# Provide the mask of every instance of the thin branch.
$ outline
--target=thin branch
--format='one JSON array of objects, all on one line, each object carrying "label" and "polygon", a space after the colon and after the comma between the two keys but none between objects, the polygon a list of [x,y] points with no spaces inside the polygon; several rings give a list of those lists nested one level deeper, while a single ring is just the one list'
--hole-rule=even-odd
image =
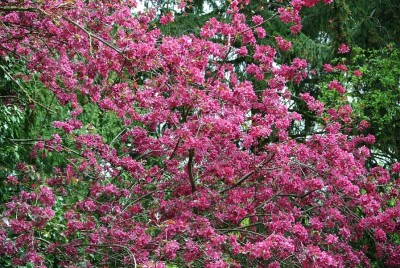
[{"label": "thin branch", "polygon": [[223,65],[225,64],[232,49],[232,48],[233,47],[229,46],[228,50],[224,57],[220,63],[218,67],[219,68],[215,70],[215,73],[214,73],[212,78],[210,79],[212,80],[210,84],[211,86],[214,83],[217,77],[219,71],[221,70],[222,66]]},{"label": "thin branch", "polygon": [[[36,237],[34,238],[45,243],[49,245],[53,244],[52,243],[52,242],[46,240],[40,237]],[[62,250],[58,247],[56,247],[57,251],[61,253],[63,255],[67,257],[68,257],[68,254],[64,253],[66,252]]]},{"label": "thin branch", "polygon": [[115,247],[123,249],[128,253],[133,260],[134,262],[134,267],[137,268],[137,264],[136,259],[134,255],[130,249],[126,246],[121,245],[117,244],[82,244],[80,245],[73,245],[76,247],[103,247],[110,248]]},{"label": "thin branch", "polygon": [[155,151],[150,150],[145,152],[144,153],[133,158],[134,160],[138,160],[154,152]]},{"label": "thin branch", "polygon": [[[28,61],[27,58],[19,54],[14,50],[10,50],[10,49],[0,44],[0,48],[1,48],[13,54],[14,56],[15,54],[18,58],[18,59],[20,58],[27,62]],[[17,39],[15,38],[10,38],[13,39]],[[5,43],[3,40],[2,43]]]},{"label": "thin branch", "polygon": [[313,206],[303,211],[300,212],[303,214],[305,214],[317,208],[323,207],[323,205],[315,205],[317,206]]},{"label": "thin branch", "polygon": [[44,141],[44,139],[41,139],[35,138],[33,139],[8,139],[12,142],[33,142]]},{"label": "thin branch", "polygon": [[246,32],[254,28],[258,27],[267,22],[271,20],[278,15],[278,13],[274,13],[272,16],[260,23],[250,27],[249,28],[238,33],[239,34],[241,34]]},{"label": "thin branch", "polygon": [[244,226],[239,226],[235,228],[237,229],[243,229],[256,226],[265,224],[262,222],[258,222]]},{"label": "thin branch", "polygon": [[127,209],[134,204],[147,197],[148,196],[149,196],[154,193],[159,191],[160,190],[155,190],[153,191],[152,191],[139,197],[131,202],[125,206],[125,207],[122,211],[121,213],[125,211],[127,210],[125,209]]},{"label": "thin branch", "polygon": [[57,112],[53,110],[38,102],[32,98],[29,94],[23,87],[20,83],[20,82],[15,79],[1,64],[0,67],[11,80],[14,81],[25,94],[28,98],[29,101],[42,107],[48,111],[53,112],[51,113],[55,113]]},{"label": "thin branch", "polygon": [[320,176],[324,177],[324,175],[319,172],[313,167],[310,166],[297,161],[294,161],[293,164],[297,164],[297,165],[308,169],[314,172]]},{"label": "thin branch", "polygon": [[[78,166],[72,161],[62,154],[60,153],[59,155],[65,160],[75,167],[75,169],[79,170]],[[82,155],[75,151],[67,147],[63,146],[62,146],[63,147],[62,149],[67,152],[71,152],[77,154],[77,155],[82,157]],[[88,177],[93,179],[97,179],[96,177],[91,175],[87,173],[82,171],[81,173]],[[49,148],[55,151],[57,151],[57,148],[54,147],[47,144],[45,144],[45,148]]]},{"label": "thin branch", "polygon": [[221,194],[234,188],[238,186],[242,183],[248,178],[255,173],[255,170],[253,170],[242,177],[233,185],[232,186],[222,190],[219,193]]},{"label": "thin branch", "polygon": [[267,203],[273,199],[277,196],[283,191],[281,190],[279,190],[276,194],[272,195],[269,199],[266,200],[254,209],[255,211],[259,209],[265,205]]},{"label": "thin branch", "polygon": [[37,8],[29,7],[25,7],[9,6],[2,6],[1,8],[0,6],[0,11],[3,12],[11,12],[15,11],[20,12],[28,12],[26,11],[33,12],[37,12]]},{"label": "thin branch", "polygon": [[113,140],[111,141],[109,145],[111,146],[127,129],[127,127],[125,128],[115,136]]},{"label": "thin branch", "polygon": [[278,194],[277,196],[283,197],[287,196],[288,197],[300,198],[301,199],[305,197],[306,197],[312,193],[316,191],[317,190],[313,190],[313,191],[308,192],[302,195],[290,194]]},{"label": "thin branch", "polygon": [[272,215],[273,214],[258,213],[260,214],[255,214],[247,215],[240,220],[239,223],[239,224],[244,220],[247,218],[256,217],[260,217],[258,216],[265,217],[271,217]]},{"label": "thin branch", "polygon": [[192,193],[194,193],[196,191],[196,187],[193,172],[193,165],[194,149],[190,149],[189,152],[188,169],[188,173],[191,186]]},{"label": "thin branch", "polygon": [[20,99],[16,96],[10,95],[3,95],[5,96],[0,96],[0,98],[13,98]]},{"label": "thin branch", "polygon": [[169,157],[168,161],[169,160],[171,160],[174,156],[179,146],[179,144],[181,140],[181,138],[179,138],[174,148],[174,149]]},{"label": "thin branch", "polygon": [[219,231],[223,233],[234,232],[243,232],[248,233],[266,238],[266,236],[256,232],[244,229],[233,228],[231,229],[216,229]]},{"label": "thin branch", "polygon": [[270,162],[273,158],[275,154],[276,153],[272,153],[269,159],[265,159],[257,166],[255,170],[251,171],[250,172],[246,174],[242,177],[233,185],[227,188],[220,191],[219,193],[221,194],[230,190],[238,186],[244,182],[247,179],[262,168],[263,165]]},{"label": "thin branch", "polygon": [[86,33],[89,37],[89,38],[93,38],[99,41],[105,45],[112,49],[122,56],[124,59],[129,61],[129,59],[124,55],[122,51],[102,38],[92,33],[77,23],[64,16],[62,16],[63,19],[70,23],[74,25]]}]

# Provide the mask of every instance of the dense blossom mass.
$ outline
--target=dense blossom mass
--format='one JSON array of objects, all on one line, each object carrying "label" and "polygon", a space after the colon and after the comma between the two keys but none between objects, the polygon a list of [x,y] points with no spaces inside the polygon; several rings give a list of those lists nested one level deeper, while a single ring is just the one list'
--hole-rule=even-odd
[{"label": "dense blossom mass", "polygon": [[[69,116],[53,122],[54,136],[40,138],[33,148],[32,157],[46,161],[46,154],[63,154],[67,160],[66,164],[53,167],[52,174],[37,174],[33,167],[22,163],[17,167],[19,175],[9,175],[8,184],[20,191],[1,209],[0,234],[0,256],[11,261],[14,266],[31,263],[38,267],[49,267],[49,255],[55,267],[177,267],[168,265],[204,267],[369,267],[371,258],[379,259],[389,267],[400,267],[400,246],[395,243],[395,235],[400,229],[399,180],[400,164],[395,164],[390,172],[378,166],[367,171],[364,164],[370,153],[367,146],[375,141],[373,136],[349,135],[351,129],[365,129],[369,123],[355,124],[350,105],[330,109],[307,93],[299,96],[311,111],[322,119],[317,133],[301,141],[289,136],[289,128],[294,124],[301,124],[301,115],[288,109],[292,94],[285,85],[300,82],[310,74],[306,60],[297,58],[286,64],[275,63],[282,53],[291,49],[292,43],[279,36],[271,36],[265,22],[278,18],[295,34],[301,30],[300,10],[319,4],[333,4],[328,0],[279,1],[274,18],[259,16],[247,17],[240,11],[250,0],[232,0],[223,20],[209,19],[197,35],[166,36],[155,26],[170,24],[175,19],[172,12],[159,15],[156,10],[133,12],[136,1],[73,1],[51,0],[47,1],[1,1],[0,6],[0,57],[13,56],[25,62],[27,67],[69,112]],[[112,140],[107,140],[94,130],[90,131],[81,118],[87,111],[87,103],[95,104],[105,114],[114,113],[126,128]],[[334,79],[327,88],[346,95],[345,85]],[[246,66],[234,66],[228,59],[251,59]],[[346,68],[325,64],[325,70],[331,72]],[[255,88],[252,81],[267,81],[265,88]],[[86,187],[85,195],[75,196],[73,189]],[[337,53],[348,53],[351,49],[343,43]],[[263,39],[271,39],[273,45],[264,45]]]}]

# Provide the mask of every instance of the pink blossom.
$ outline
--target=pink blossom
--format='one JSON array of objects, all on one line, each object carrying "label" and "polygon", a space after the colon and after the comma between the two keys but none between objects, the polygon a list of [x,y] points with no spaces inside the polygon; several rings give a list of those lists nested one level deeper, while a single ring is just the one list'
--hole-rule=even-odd
[{"label": "pink blossom", "polygon": [[252,18],[253,23],[257,25],[262,23],[264,21],[262,17],[263,16],[258,15],[254,15]]},{"label": "pink blossom", "polygon": [[303,5],[308,7],[312,7],[316,5],[320,0],[303,0]]},{"label": "pink blossom", "polygon": [[41,203],[45,206],[49,206],[50,207],[54,205],[55,201],[55,196],[51,189],[47,187],[44,186],[40,188],[39,199]]},{"label": "pink blossom", "polygon": [[270,262],[272,263],[268,264],[268,268],[280,268],[281,267],[279,262],[277,261],[273,261],[275,262]]},{"label": "pink blossom", "polygon": [[167,13],[166,15],[162,15],[160,20],[160,24],[165,25],[174,21],[174,16],[172,12]]},{"label": "pink blossom", "polygon": [[324,71],[330,73],[328,72],[332,72],[334,70],[332,66],[329,64],[324,64]]},{"label": "pink blossom", "polygon": [[241,56],[246,56],[248,53],[248,51],[246,47],[244,46],[236,50],[236,53]]},{"label": "pink blossom", "polygon": [[285,51],[290,50],[290,49],[292,45],[293,44],[289,41],[284,40],[281,36],[277,36],[275,39],[278,44],[280,49],[283,51]]},{"label": "pink blossom", "polygon": [[361,121],[360,122],[358,128],[359,131],[361,131],[365,129],[368,129],[370,126],[369,122],[365,121],[367,120],[363,120]]},{"label": "pink blossom", "polygon": [[341,83],[336,80],[334,80],[330,82],[328,86],[329,89],[333,89],[337,91],[338,93],[343,94],[345,93],[345,89],[341,84]]},{"label": "pink blossom", "polygon": [[308,107],[311,111],[314,111],[318,114],[316,115],[320,115],[322,114],[324,110],[324,104],[318,101],[308,93],[301,93],[300,95],[301,97],[306,103]]},{"label": "pink blossom", "polygon": [[292,34],[297,34],[301,31],[302,27],[302,25],[300,24],[296,24],[290,27],[290,32],[291,30]]},{"label": "pink blossom", "polygon": [[337,70],[345,72],[349,71],[348,70],[347,66],[343,64],[337,64],[334,68]]},{"label": "pink blossom", "polygon": [[19,183],[17,177],[12,175],[9,175],[7,178],[10,183],[14,185],[20,184]]},{"label": "pink blossom", "polygon": [[338,237],[334,235],[330,234],[326,237],[326,242],[329,246],[330,245],[334,244],[338,242]]},{"label": "pink blossom", "polygon": [[176,258],[176,253],[177,251],[180,247],[178,242],[174,240],[173,240],[169,242],[168,242],[163,249],[164,254],[165,254],[168,259],[172,260]]},{"label": "pink blossom", "polygon": [[349,53],[350,52],[350,48],[344,43],[343,43],[339,46],[338,51],[338,53],[341,54]]},{"label": "pink blossom", "polygon": [[264,28],[260,27],[256,27],[254,30],[258,37],[258,38],[262,39],[263,38],[266,36],[266,30],[265,32]]},{"label": "pink blossom", "polygon": [[359,70],[354,70],[353,74],[357,77],[360,77],[364,74]]},{"label": "pink blossom", "polygon": [[392,167],[392,172],[395,173],[400,173],[400,163],[398,162],[397,162],[393,164]]},{"label": "pink blossom", "polygon": [[292,20],[292,15],[290,11],[290,9],[286,9],[281,7],[279,9],[278,7],[278,12],[281,20],[283,21],[281,22],[288,23],[292,22],[293,18]]},{"label": "pink blossom", "polygon": [[374,234],[374,238],[378,241],[381,242],[385,242],[387,239],[385,232],[381,229],[377,229]]}]

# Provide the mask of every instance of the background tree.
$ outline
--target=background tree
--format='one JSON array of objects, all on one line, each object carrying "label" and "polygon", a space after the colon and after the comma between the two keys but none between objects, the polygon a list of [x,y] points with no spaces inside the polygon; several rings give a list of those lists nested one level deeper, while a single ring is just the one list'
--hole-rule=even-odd
[{"label": "background tree", "polygon": [[[348,64],[353,67],[349,73],[345,72],[340,79],[353,89],[349,92],[352,107],[357,110],[357,114],[369,122],[371,126],[370,132],[376,136],[376,142],[373,147],[375,151],[372,162],[391,163],[399,160],[398,148],[398,142],[393,134],[395,129],[399,127],[397,122],[398,114],[397,108],[399,84],[398,62],[399,26],[394,24],[398,19],[400,7],[396,1],[376,1],[370,5],[362,1],[346,1],[342,0],[334,2],[332,6],[320,5],[313,9],[304,10],[302,33],[314,42],[321,44],[331,44],[335,47],[339,47],[341,43],[346,43],[352,48],[352,52],[346,57],[337,57],[336,64]],[[328,61],[332,61],[335,57],[334,50],[322,50],[317,46],[308,45],[306,51],[315,51],[310,55],[318,55],[309,62],[319,68]],[[326,74],[322,73],[320,78],[322,83],[313,90],[319,92],[318,88],[324,88],[325,81],[333,78],[332,74],[328,73],[328,79],[324,78]],[[362,71],[363,80],[351,73],[358,68]],[[313,78],[312,86],[318,85]],[[314,93],[318,97],[322,93]],[[306,44],[311,42],[306,40]]]}]

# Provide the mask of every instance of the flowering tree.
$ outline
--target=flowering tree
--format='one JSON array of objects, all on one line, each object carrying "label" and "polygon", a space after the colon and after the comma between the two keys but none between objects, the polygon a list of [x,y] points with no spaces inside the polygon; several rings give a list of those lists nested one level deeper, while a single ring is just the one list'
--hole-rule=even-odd
[{"label": "flowering tree", "polygon": [[[0,252],[5,264],[65,267],[175,267],[281,267],[345,267],[368,266],[371,260],[378,259],[387,266],[400,266],[399,226],[400,210],[398,195],[400,164],[395,164],[390,172],[378,166],[369,171],[363,166],[370,153],[366,145],[374,142],[374,137],[348,134],[367,127],[367,123],[355,124],[350,106],[328,109],[308,93],[292,97],[285,84],[299,82],[310,74],[306,60],[297,58],[286,64],[276,64],[282,52],[291,48],[291,43],[278,36],[268,35],[267,21],[280,18],[295,35],[301,30],[300,10],[319,4],[319,0],[292,1],[286,4],[277,1],[276,15],[267,18],[257,15],[248,18],[240,11],[250,0],[233,0],[222,20],[212,18],[202,27],[199,35],[167,36],[156,27],[174,21],[173,13],[157,14],[155,10],[134,13],[135,1],[52,1],[3,1],[0,5],[0,55],[5,58],[11,55],[25,62],[30,75],[9,76],[19,85],[36,77],[46,89],[52,93],[69,114],[53,122],[54,132],[50,137],[37,137],[30,156],[42,164],[55,155],[62,155],[63,161],[46,172],[38,172],[33,165],[21,162],[7,179],[7,185],[15,192],[5,204],[0,225]],[[292,98],[300,97],[321,122],[319,131],[301,142],[289,136],[289,128],[302,122],[300,114],[289,110]],[[103,116],[112,115],[122,128],[113,138],[100,134],[99,127],[86,115],[95,109]],[[345,86],[334,79],[328,88],[345,97]],[[234,66],[230,59],[251,59],[247,65]],[[267,81],[265,88],[254,88],[254,80]],[[264,39],[274,40],[276,46],[262,45]],[[350,48],[343,44],[337,50],[346,54]],[[185,9],[185,1],[178,8]]]}]

